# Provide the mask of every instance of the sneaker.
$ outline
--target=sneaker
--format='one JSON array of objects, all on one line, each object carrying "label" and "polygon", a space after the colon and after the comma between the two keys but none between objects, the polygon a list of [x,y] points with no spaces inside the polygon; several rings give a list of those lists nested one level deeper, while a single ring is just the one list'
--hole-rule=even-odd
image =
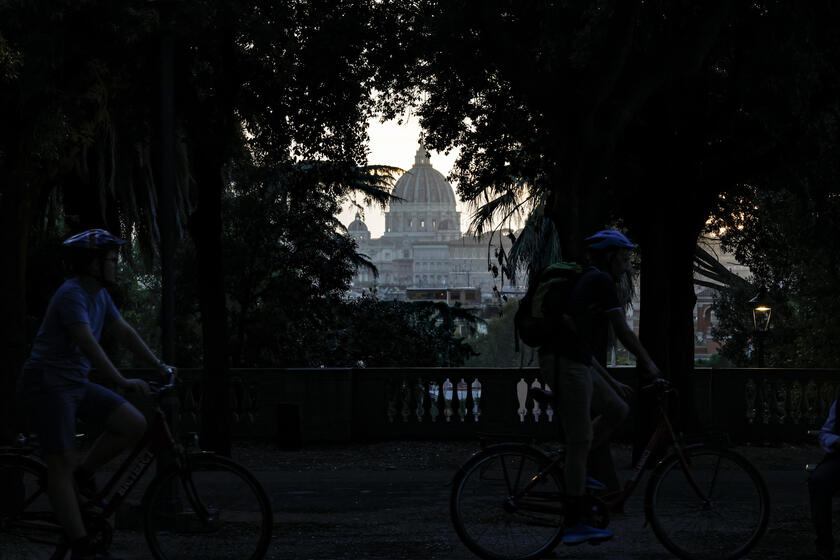
[{"label": "sneaker", "polygon": [[605,529],[600,529],[586,525],[581,522],[572,526],[564,528],[562,542],[567,545],[575,545],[587,542],[594,544],[598,544],[612,538],[614,534],[610,531]]},{"label": "sneaker", "polygon": [[606,490],[607,486],[601,482],[593,478],[588,476],[586,480],[585,487],[590,490],[600,491],[602,490]]}]

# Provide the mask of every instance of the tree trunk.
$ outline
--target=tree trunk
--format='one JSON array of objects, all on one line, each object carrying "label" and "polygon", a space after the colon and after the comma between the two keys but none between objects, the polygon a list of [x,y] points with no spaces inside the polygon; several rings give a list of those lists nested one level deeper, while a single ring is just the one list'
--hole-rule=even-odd
[{"label": "tree trunk", "polygon": [[27,254],[31,213],[31,206],[22,187],[9,180],[0,198],[0,240],[4,249],[0,252],[0,270],[4,271],[0,276],[0,307],[3,311],[3,319],[0,323],[0,338],[2,345],[0,352],[0,443],[9,441],[22,427],[22,420],[16,397],[16,383],[23,363],[27,357],[26,338],[26,284]]},{"label": "tree trunk", "polygon": [[190,221],[190,228],[197,252],[199,293],[202,322],[204,375],[202,379],[201,442],[202,448],[227,456],[231,455],[231,426],[232,414],[230,409],[228,336],[227,313],[223,279],[221,202],[223,189],[222,165],[217,158],[198,152],[196,160],[203,163],[196,170],[196,177],[199,187],[198,206]]},{"label": "tree trunk", "polygon": [[[651,212],[647,217],[642,231],[636,232],[643,251],[642,257],[640,339],[656,364],[678,389],[680,400],[677,417],[672,417],[678,430],[696,429],[697,419],[692,382],[694,358],[694,337],[693,311],[696,300],[693,283],[693,254],[699,232],[690,219],[686,220],[684,214],[660,212]],[[658,420],[658,409],[652,395],[647,392],[637,391],[638,399],[634,413],[635,420],[633,457],[635,461],[643,450]]]}]

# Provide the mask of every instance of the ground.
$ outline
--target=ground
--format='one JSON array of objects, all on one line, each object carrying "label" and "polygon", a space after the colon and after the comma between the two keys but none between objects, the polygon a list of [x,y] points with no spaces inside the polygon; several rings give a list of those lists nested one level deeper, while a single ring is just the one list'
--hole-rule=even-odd
[{"label": "ground", "polygon": [[[269,444],[239,443],[233,457],[257,474],[270,495],[275,511],[275,531],[269,559],[466,559],[473,558],[452,531],[448,512],[449,480],[457,468],[478,446],[473,442],[439,442],[397,441],[349,445],[319,445],[293,451],[280,450]],[[808,517],[805,463],[818,461],[822,453],[814,446],[736,447],[763,472],[771,492],[771,519],[767,534],[747,558],[768,560],[812,558],[812,531]],[[610,523],[617,538],[598,547],[560,548],[558,558],[660,560],[672,558],[643,523],[643,490],[639,489],[628,504],[627,515]],[[129,559],[148,558],[141,535],[125,531],[118,534],[115,548]],[[616,464],[625,476],[629,465],[629,445],[615,445]]]}]

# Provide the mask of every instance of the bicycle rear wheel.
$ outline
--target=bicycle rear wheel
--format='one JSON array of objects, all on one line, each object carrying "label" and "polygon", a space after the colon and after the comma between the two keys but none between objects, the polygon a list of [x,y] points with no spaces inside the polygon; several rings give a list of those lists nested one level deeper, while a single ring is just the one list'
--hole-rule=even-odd
[{"label": "bicycle rear wheel", "polygon": [[464,544],[479,557],[491,560],[522,560],[539,558],[556,547],[562,538],[562,508],[560,501],[564,487],[559,476],[553,472],[549,472],[539,480],[533,488],[518,496],[536,475],[548,469],[550,461],[544,453],[530,446],[521,444],[498,444],[476,454],[459,469],[453,481],[450,503],[450,512],[455,531]]},{"label": "bicycle rear wheel", "polygon": [[273,521],[269,500],[263,488],[249,471],[230,460],[212,455],[194,455],[189,458],[187,467],[182,470],[170,469],[155,479],[144,497],[144,508],[146,539],[154,557],[160,560],[215,559],[256,560],[263,558],[269,546]]},{"label": "bicycle rear wheel", "polygon": [[667,549],[682,559],[695,560],[734,560],[747,554],[764,534],[769,518],[769,497],[765,482],[755,467],[742,457],[732,451],[701,446],[684,450],[690,474],[708,499],[704,500],[692,486],[680,460],[676,454],[667,457],[653,473],[647,487],[645,502],[646,514],[656,536]]},{"label": "bicycle rear wheel", "polygon": [[46,493],[46,467],[39,461],[33,458],[16,454],[0,455],[0,559],[33,560],[60,559],[64,557],[68,549],[62,529],[57,523]]}]

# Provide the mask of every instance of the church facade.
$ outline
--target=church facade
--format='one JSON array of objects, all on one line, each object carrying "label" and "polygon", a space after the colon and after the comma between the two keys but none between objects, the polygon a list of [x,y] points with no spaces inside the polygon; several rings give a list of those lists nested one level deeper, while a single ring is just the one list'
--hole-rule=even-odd
[{"label": "church facade", "polygon": [[457,210],[455,195],[452,187],[442,174],[433,168],[425,148],[421,146],[416,153],[414,165],[396,182],[392,195],[398,199],[390,204],[385,214],[385,231],[381,238],[372,238],[366,225],[359,216],[347,227],[349,235],[358,242],[359,252],[367,256],[376,266],[379,273],[378,278],[369,270],[360,268],[354,279],[354,291],[375,290],[383,297],[399,298],[410,288],[450,289],[457,288],[479,288],[483,301],[493,297],[493,289],[502,285],[489,270],[489,262],[495,262],[495,250],[500,242],[498,234],[492,239],[464,235],[461,230],[460,214]]}]

